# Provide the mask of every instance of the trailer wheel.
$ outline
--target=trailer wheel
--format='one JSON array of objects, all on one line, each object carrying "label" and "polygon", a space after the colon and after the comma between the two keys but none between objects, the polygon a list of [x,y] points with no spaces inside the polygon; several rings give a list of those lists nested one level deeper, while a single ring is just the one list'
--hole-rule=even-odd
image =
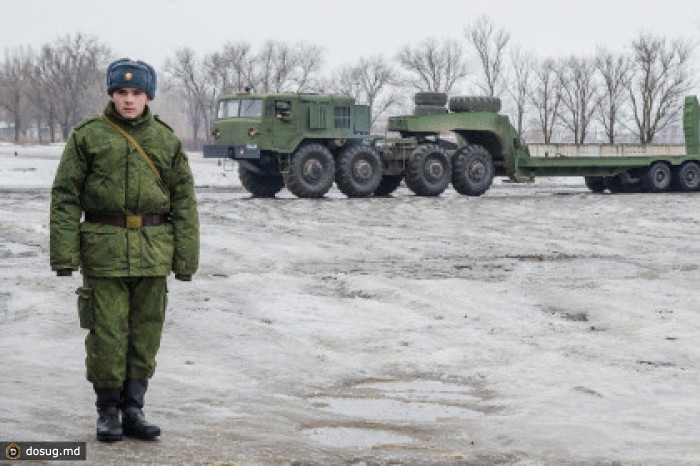
[{"label": "trailer wheel", "polygon": [[591,191],[595,193],[603,193],[607,187],[605,177],[589,176],[584,177],[587,188]]},{"label": "trailer wheel", "polygon": [[651,192],[661,192],[668,191],[671,187],[672,179],[670,166],[663,162],[654,162],[647,170],[645,174],[644,180],[646,188]]},{"label": "trailer wheel", "polygon": [[424,105],[435,106],[440,106],[444,107],[447,103],[448,99],[447,94],[443,93],[435,92],[419,92],[414,95],[414,103],[418,106]]},{"label": "trailer wheel", "polygon": [[466,146],[461,149],[453,156],[452,163],[453,167],[452,174],[452,184],[456,191],[464,195],[475,196],[479,196],[486,192],[490,187],[492,183],[494,175],[494,166],[492,158],[490,154],[483,146],[474,144]]},{"label": "trailer wheel", "polygon": [[381,161],[375,149],[367,145],[355,145],[344,150],[337,158],[335,180],[338,187],[347,197],[367,197],[374,193],[381,181]]},{"label": "trailer wheel", "polygon": [[270,176],[257,174],[250,170],[239,164],[238,170],[239,178],[243,187],[255,197],[264,198],[273,198],[284,186],[284,181],[281,176],[268,175]]},{"label": "trailer wheel", "polygon": [[381,178],[379,185],[373,194],[378,197],[388,196],[394,192],[400,185],[403,179],[403,175],[386,175]]},{"label": "trailer wheel", "polygon": [[696,191],[700,189],[700,165],[696,162],[689,161],[683,164],[677,172],[676,183],[679,189],[683,191]]},{"label": "trailer wheel", "polygon": [[289,170],[283,174],[285,185],[295,196],[302,198],[319,198],[324,196],[333,184],[335,171],[335,166],[332,154],[325,146],[318,144],[308,144],[301,147],[293,154],[289,163]]},{"label": "trailer wheel", "polygon": [[484,111],[489,112],[498,112],[501,108],[501,99],[496,97],[474,96],[455,96],[450,98],[448,107],[451,112],[456,112]]},{"label": "trailer wheel", "polygon": [[420,146],[414,150],[409,159],[406,167],[405,180],[406,184],[411,191],[417,195],[422,196],[438,196],[445,190],[450,180],[450,163],[444,150],[439,146],[435,144],[426,144]]}]

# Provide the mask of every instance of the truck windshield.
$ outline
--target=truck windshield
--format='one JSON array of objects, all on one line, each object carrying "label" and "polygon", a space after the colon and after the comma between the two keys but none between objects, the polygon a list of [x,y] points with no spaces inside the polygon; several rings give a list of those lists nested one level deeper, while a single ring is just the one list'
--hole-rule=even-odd
[{"label": "truck windshield", "polygon": [[261,99],[247,99],[245,100],[241,100],[240,116],[243,117],[254,118],[258,118],[262,116],[263,103]]},{"label": "truck windshield", "polygon": [[263,108],[263,103],[261,99],[245,99],[243,100],[234,99],[230,100],[220,100],[217,117],[220,118],[232,118],[236,117],[257,118],[261,117]]},{"label": "truck windshield", "polygon": [[237,117],[239,112],[239,108],[240,100],[223,100],[219,102],[219,107],[217,117],[220,118],[224,118]]}]

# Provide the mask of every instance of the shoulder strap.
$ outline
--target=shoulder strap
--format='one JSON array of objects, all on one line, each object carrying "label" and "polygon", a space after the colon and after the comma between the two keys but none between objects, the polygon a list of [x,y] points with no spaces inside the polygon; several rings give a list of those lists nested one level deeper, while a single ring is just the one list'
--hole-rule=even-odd
[{"label": "shoulder strap", "polygon": [[155,166],[150,158],[145,152],[135,139],[116,123],[107,117],[105,115],[104,119],[112,126],[133,145],[152,170],[162,184],[162,179],[158,170]]}]

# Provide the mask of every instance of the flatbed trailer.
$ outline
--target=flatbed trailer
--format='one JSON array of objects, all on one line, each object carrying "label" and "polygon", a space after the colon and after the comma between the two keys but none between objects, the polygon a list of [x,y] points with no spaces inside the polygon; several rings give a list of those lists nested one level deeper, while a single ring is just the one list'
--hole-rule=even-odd
[{"label": "flatbed trailer", "polygon": [[[700,151],[698,147],[700,114],[697,97],[689,96],[685,98],[684,111],[685,154],[664,154],[604,156],[570,156],[532,157],[527,146],[518,136],[507,116],[490,111],[455,112],[443,115],[423,116],[400,116],[390,118],[389,129],[420,141],[432,137],[438,139],[452,133],[457,139],[456,150],[446,152],[453,157],[468,147],[477,148],[488,153],[488,157],[481,160],[470,160],[463,165],[467,171],[467,178],[482,185],[490,184],[489,173],[510,178],[513,182],[533,182],[538,177],[583,177],[587,186],[593,191],[628,192],[660,192],[676,190],[697,192],[700,188]],[[472,191],[477,194],[486,191],[481,189]]]}]

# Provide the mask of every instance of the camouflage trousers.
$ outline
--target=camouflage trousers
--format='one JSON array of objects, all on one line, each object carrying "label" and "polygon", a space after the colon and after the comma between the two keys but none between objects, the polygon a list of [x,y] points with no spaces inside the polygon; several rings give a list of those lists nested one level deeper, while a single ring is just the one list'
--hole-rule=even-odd
[{"label": "camouflage trousers", "polygon": [[90,330],[85,340],[86,354],[86,377],[96,388],[117,388],[122,386],[125,379],[150,379],[154,373],[156,365],[155,357],[159,348],[167,303],[167,277],[91,277],[83,276],[83,287],[78,288],[78,309],[81,327]]}]

